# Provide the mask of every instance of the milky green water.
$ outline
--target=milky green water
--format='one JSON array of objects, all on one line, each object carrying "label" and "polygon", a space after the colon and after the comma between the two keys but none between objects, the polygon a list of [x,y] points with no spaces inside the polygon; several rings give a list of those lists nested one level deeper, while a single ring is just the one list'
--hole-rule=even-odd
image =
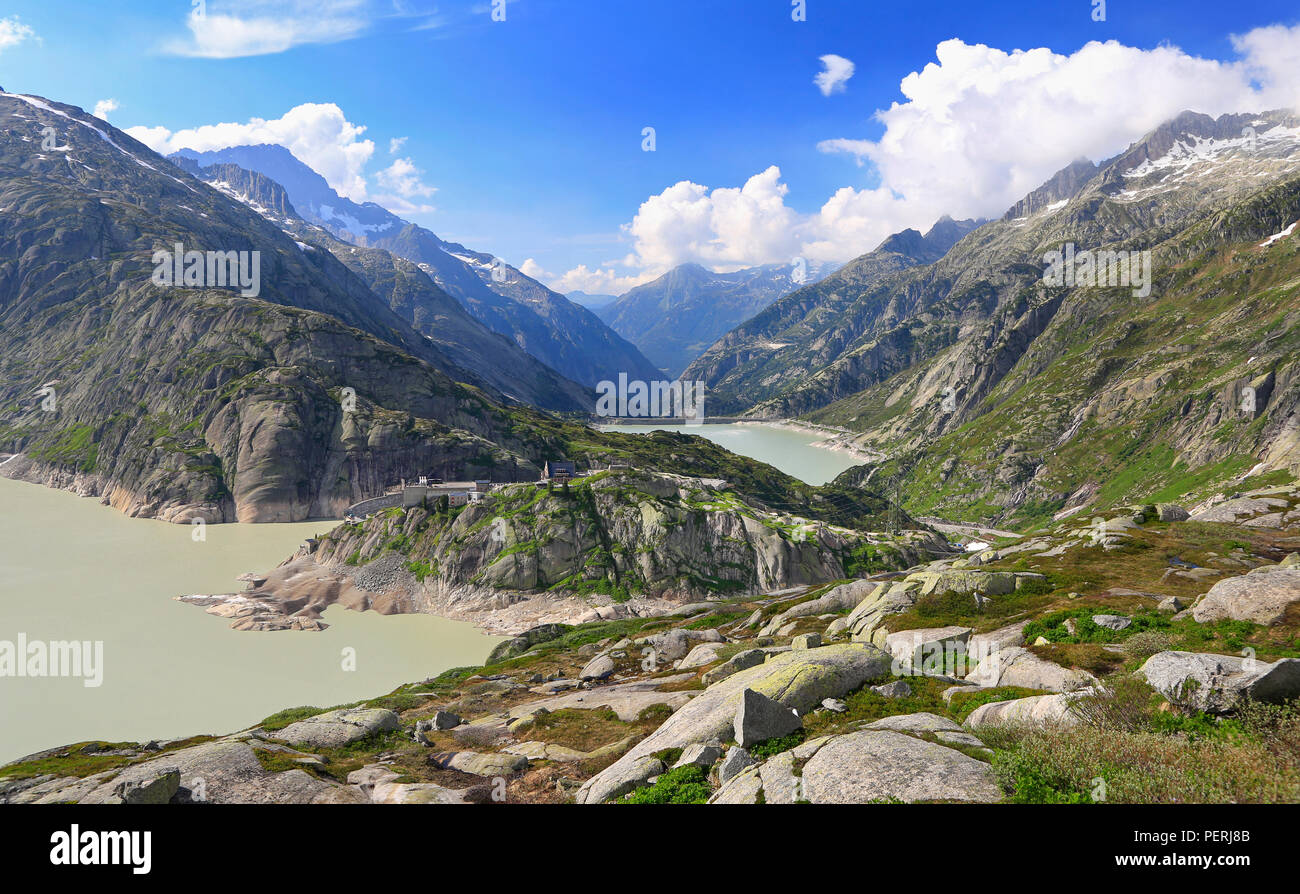
[{"label": "milky green water", "polygon": [[[236,592],[244,586],[234,579],[246,571],[268,571],[290,555],[305,538],[331,529],[331,522],[284,525],[210,525],[204,542],[194,542],[191,527],[129,518],[93,499],[0,478],[0,641],[16,642],[20,632],[30,641],[83,640],[103,642],[103,683],[88,689],[80,678],[0,677],[0,763],[48,747],[88,740],[131,741],[237,731],[283,708],[304,705],[330,706],[384,694],[404,682],[419,681],[452,667],[480,664],[500,639],[486,636],[471,625],[426,615],[383,616],[332,607],[322,615],[329,628],[322,632],[237,632],[224,620],[171,598],[183,594]],[[355,670],[344,669],[345,649],[354,650]]]},{"label": "milky green water", "polygon": [[642,433],[661,430],[697,435],[713,441],[731,451],[766,463],[806,483],[817,486],[831,481],[840,473],[863,461],[848,454],[814,446],[825,438],[818,435],[758,424],[731,425],[711,424],[689,426],[673,425],[641,426],[623,425],[603,426],[603,430],[627,433]]}]

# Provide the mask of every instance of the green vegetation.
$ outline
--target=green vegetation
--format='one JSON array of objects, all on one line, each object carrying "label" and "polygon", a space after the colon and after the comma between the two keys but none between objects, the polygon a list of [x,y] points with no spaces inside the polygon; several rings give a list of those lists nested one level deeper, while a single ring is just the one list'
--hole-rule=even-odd
[{"label": "green vegetation", "polygon": [[621,803],[636,804],[705,804],[713,791],[708,783],[706,771],[698,766],[692,765],[669,770],[658,778],[653,785],[639,788],[628,795]]}]

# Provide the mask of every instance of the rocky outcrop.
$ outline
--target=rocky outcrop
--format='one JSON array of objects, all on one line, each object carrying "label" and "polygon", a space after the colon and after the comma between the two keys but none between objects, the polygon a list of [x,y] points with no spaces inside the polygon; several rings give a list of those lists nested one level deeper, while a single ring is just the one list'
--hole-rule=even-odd
[{"label": "rocky outcrop", "polygon": [[1245,699],[1267,702],[1278,702],[1300,696],[1300,659],[1282,659],[1273,663],[1262,662],[1252,658],[1167,650],[1152,656],[1138,671],[1150,685],[1176,704],[1212,713],[1227,713]]},{"label": "rocky outcrop", "polygon": [[802,714],[818,705],[825,698],[842,696],[872,679],[883,676],[888,670],[889,660],[879,649],[863,644],[845,644],[776,655],[760,666],[741,671],[701,692],[611,767],[586,782],[578,792],[578,803],[598,803],[617,796],[617,791],[643,759],[665,749],[682,748],[694,743],[727,738],[734,734],[734,720],[745,690],[750,689]]}]

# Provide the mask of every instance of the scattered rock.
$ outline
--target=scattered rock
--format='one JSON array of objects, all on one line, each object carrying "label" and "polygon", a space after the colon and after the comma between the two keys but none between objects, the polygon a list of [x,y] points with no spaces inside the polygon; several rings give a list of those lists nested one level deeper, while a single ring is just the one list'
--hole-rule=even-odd
[{"label": "scattered rock", "polygon": [[1092,621],[1099,626],[1117,631],[1127,629],[1132,623],[1132,619],[1125,616],[1114,615],[1110,614],[1101,614],[1092,616]]},{"label": "scattered rock", "polygon": [[859,642],[776,654],[763,664],[740,672],[710,686],[688,701],[653,733],[635,746],[616,763],[584,783],[577,796],[578,803],[599,803],[611,797],[609,793],[640,759],[669,748],[685,748],[688,744],[725,738],[733,733],[735,716],[744,690],[750,689],[774,699],[787,708],[803,712],[810,710],[829,697],[841,697],[871,680],[883,677],[889,666],[888,657],[879,649]]},{"label": "scattered rock", "polygon": [[727,750],[718,769],[718,778],[723,784],[750,766],[754,766],[757,762],[744,747],[736,745]]},{"label": "scattered rock", "polygon": [[871,690],[887,698],[898,698],[909,697],[913,694],[913,690],[909,684],[903,680],[897,680],[890,683],[871,687]]},{"label": "scattered rock", "polygon": [[825,709],[837,713],[844,713],[848,710],[846,703],[838,699],[829,698],[822,701],[821,706]]},{"label": "scattered rock", "polygon": [[822,639],[820,634],[813,632],[795,636],[792,641],[791,645],[793,650],[806,650],[820,647],[822,644]]},{"label": "scattered rock", "polygon": [[683,750],[679,760],[674,764],[673,769],[688,766],[698,766],[707,770],[713,766],[722,755],[722,749],[720,745],[715,743],[694,743]]}]

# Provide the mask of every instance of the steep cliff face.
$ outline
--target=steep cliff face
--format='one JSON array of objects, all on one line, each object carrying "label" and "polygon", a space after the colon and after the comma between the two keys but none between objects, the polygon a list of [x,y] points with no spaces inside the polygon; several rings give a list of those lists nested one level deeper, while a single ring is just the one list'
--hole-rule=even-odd
[{"label": "steep cliff face", "polygon": [[[973,231],[937,263],[892,271],[870,254],[814,287],[796,292],[720,341],[686,373],[711,384],[712,406],[775,417],[798,417],[851,430],[859,447],[894,458],[874,469],[856,470],[845,481],[899,477],[910,509],[919,513],[993,521],[1039,520],[1093,500],[1173,499],[1255,473],[1300,474],[1297,438],[1297,242],[1293,224],[1300,220],[1300,119],[1280,112],[1257,116],[1180,116],[1107,163],[1072,165],[1002,218]],[[1149,292],[1136,282],[1047,283],[1044,257],[1068,246],[1078,253],[1150,252]]]},{"label": "steep cliff face", "polygon": [[608,471],[552,488],[531,484],[509,485],[460,510],[429,508],[387,511],[360,524],[340,526],[320,541],[310,557],[320,565],[366,566],[396,552],[436,602],[491,591],[495,597],[543,592],[609,596],[617,601],[635,596],[684,600],[718,594],[768,592],[819,583],[876,571],[905,568],[944,548],[941,539],[927,533],[891,536],[828,524],[769,510],[737,493],[723,481],[639,471]]},{"label": "steep cliff face", "polygon": [[[285,521],[330,514],[402,474],[441,468],[446,474],[510,476],[533,465],[508,446],[528,439],[511,436],[509,414],[480,390],[456,383],[453,365],[333,255],[296,242],[264,217],[188,175],[108,125],[71,106],[7,94],[0,97],[0,114],[10,122],[0,139],[0,448],[26,457],[3,472],[99,495],[128,512],[180,521]],[[237,252],[258,253],[257,280],[247,296],[204,279],[187,287],[156,285],[154,253],[178,245],[186,251]],[[46,127],[57,135],[55,148],[41,147]]]}]

